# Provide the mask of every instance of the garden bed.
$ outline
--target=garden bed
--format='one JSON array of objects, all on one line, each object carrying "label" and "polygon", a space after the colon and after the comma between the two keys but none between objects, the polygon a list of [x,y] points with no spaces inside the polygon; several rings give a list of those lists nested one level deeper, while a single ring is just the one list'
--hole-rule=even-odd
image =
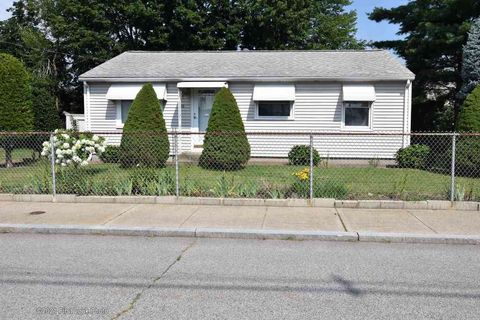
[{"label": "garden bed", "polygon": [[[432,172],[414,169],[367,167],[315,167],[314,172],[314,197],[319,198],[354,199],[391,199],[408,200],[449,199],[450,176]],[[266,165],[248,165],[242,170],[227,172],[203,169],[193,164],[181,163],[179,167],[179,183],[180,195],[197,197],[266,198],[308,198],[308,183],[301,185],[306,187],[301,190],[293,187],[299,180],[293,174],[302,170],[305,166],[294,166],[278,164]],[[57,193],[70,193],[80,195],[174,195],[176,191],[175,184],[175,166],[171,164],[162,169],[124,169],[116,164],[105,164],[99,163],[79,168],[57,169]],[[51,173],[48,161],[42,160],[31,164],[12,168],[0,168],[0,193],[31,193],[36,194],[51,193]],[[480,179],[456,177],[457,185],[463,190],[464,200],[480,200]]]}]

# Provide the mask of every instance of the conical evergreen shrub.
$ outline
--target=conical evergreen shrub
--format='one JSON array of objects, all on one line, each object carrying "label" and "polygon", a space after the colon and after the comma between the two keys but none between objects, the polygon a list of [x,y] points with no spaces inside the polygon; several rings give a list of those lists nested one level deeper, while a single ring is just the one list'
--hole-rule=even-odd
[{"label": "conical evergreen shrub", "polygon": [[127,119],[124,125],[119,157],[120,162],[123,167],[164,167],[169,156],[169,142],[164,118],[161,109],[160,103],[153,88],[152,84],[149,83],[144,85],[137,95],[130,108]]},{"label": "conical evergreen shrub", "polygon": [[208,169],[223,170],[236,170],[240,169],[246,164],[250,157],[250,146],[245,131],[243,122],[235,99],[230,90],[226,88],[221,88],[215,96],[204,140],[203,150],[199,160],[199,165],[204,168]]}]

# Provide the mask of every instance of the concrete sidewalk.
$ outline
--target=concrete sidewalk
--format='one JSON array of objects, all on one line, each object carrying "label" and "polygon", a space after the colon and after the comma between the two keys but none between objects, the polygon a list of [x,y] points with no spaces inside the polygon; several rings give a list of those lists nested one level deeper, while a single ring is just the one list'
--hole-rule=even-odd
[{"label": "concrete sidewalk", "polygon": [[473,211],[378,209],[358,209],[332,208],[228,206],[137,204],[20,202],[0,201],[0,232],[18,231],[33,226],[50,226],[54,229],[73,227],[77,230],[92,228],[105,231],[117,230],[152,230],[156,228],[163,230],[217,230],[219,235],[221,230],[229,230],[238,237],[255,231],[260,234],[262,230],[269,234],[279,232],[286,235],[322,233],[329,234],[365,236],[365,239],[405,242],[407,238],[414,236],[426,242],[432,242],[424,239],[439,239],[443,238],[462,239],[478,239],[480,244],[480,213]]}]

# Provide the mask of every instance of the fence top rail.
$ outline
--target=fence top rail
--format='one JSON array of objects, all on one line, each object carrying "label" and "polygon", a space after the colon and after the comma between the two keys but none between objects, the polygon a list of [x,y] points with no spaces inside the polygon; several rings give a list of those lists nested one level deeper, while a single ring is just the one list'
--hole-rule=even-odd
[{"label": "fence top rail", "polygon": [[[461,137],[464,136],[480,136],[480,132],[469,132],[465,133],[451,132],[407,132],[409,133],[386,131],[371,132],[353,131],[277,131],[273,132],[259,131],[246,131],[245,135],[284,136],[292,135],[299,136],[307,136],[311,135],[316,136],[455,136]],[[0,136],[16,136],[39,135],[43,135],[47,136],[54,132],[20,132],[0,131]],[[115,131],[87,131],[83,132],[76,132],[79,134],[83,133],[87,134],[104,135],[108,135],[112,136],[117,135],[123,135],[123,132]],[[164,134],[171,135],[204,135],[206,132],[190,131],[185,131],[180,130],[176,131],[169,131]],[[229,136],[230,135],[236,135],[240,132],[213,132],[208,134]],[[156,132],[147,131],[143,132],[128,133],[128,134],[149,135],[149,134],[158,135],[161,133]]]}]

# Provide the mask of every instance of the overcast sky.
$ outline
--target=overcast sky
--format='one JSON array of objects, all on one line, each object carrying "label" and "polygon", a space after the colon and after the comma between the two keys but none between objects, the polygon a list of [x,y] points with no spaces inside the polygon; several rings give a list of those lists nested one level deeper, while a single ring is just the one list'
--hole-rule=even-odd
[{"label": "overcast sky", "polygon": [[[364,40],[385,40],[399,38],[396,34],[398,27],[387,23],[378,23],[371,21],[367,18],[367,13],[372,11],[373,8],[377,6],[390,7],[394,7],[408,2],[408,0],[354,0],[350,8],[357,10],[358,20],[358,25],[357,38]],[[0,0],[0,20],[6,20],[11,14],[5,11],[13,4],[13,0]]]}]

